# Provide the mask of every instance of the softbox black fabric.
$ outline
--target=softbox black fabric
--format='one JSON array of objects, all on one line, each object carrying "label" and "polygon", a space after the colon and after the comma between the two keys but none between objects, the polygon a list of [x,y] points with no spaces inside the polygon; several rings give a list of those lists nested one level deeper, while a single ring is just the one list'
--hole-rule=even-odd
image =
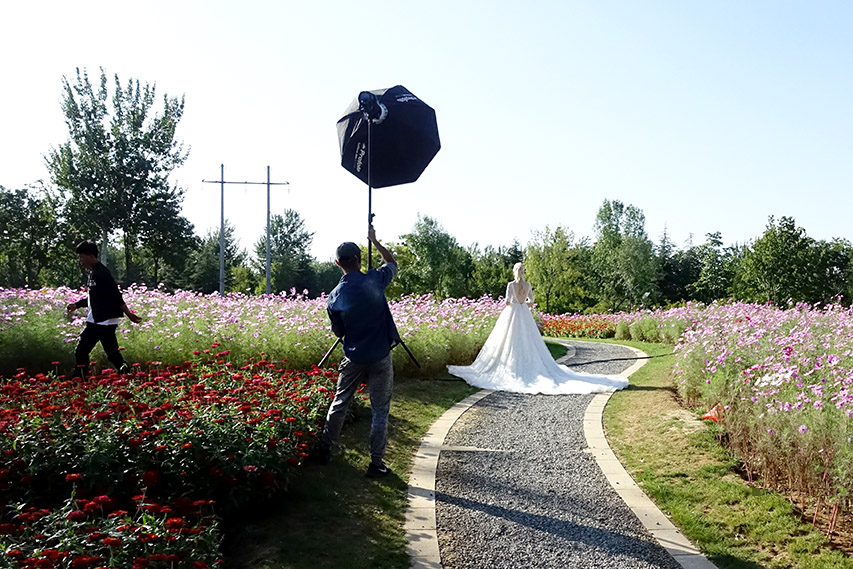
[{"label": "softbox black fabric", "polygon": [[[365,116],[365,97],[356,98],[337,123],[342,166],[371,187],[379,188],[415,182],[439,150],[440,144],[435,111],[403,86],[399,86],[366,92],[373,94],[378,105],[370,115],[370,143],[368,151],[368,120]],[[370,171],[368,180],[368,160]]]}]

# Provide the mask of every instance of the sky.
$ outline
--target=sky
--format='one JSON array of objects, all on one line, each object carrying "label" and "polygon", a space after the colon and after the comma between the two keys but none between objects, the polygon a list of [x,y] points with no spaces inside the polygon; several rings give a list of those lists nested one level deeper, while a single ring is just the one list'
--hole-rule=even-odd
[{"label": "sky", "polygon": [[[442,148],[416,183],[372,190],[377,238],[390,243],[412,230],[420,215],[435,218],[462,246],[528,244],[537,232],[562,225],[577,237],[594,237],[594,217],[606,198],[633,205],[644,211],[648,236],[657,243],[664,231],[677,246],[702,243],[707,233],[720,231],[725,244],[744,243],[761,236],[770,217],[791,216],[813,239],[853,238],[853,53],[853,3],[845,1],[576,1],[435,0],[421,3],[394,1],[167,1],[127,2],[79,0],[4,3],[0,10],[0,185],[13,190],[48,177],[43,156],[69,138],[60,107],[63,75],[73,80],[76,67],[156,84],[158,93],[185,97],[185,112],[176,134],[190,149],[189,159],[171,177],[185,192],[184,213],[200,236],[220,226],[220,186],[201,182],[219,179],[221,164],[227,181],[265,182],[268,165],[272,181],[290,184],[271,188],[271,212],[297,209],[313,237],[311,252],[319,261],[331,260],[340,241],[366,242],[367,186],[341,167],[335,124],[360,91],[402,85],[436,110]],[[250,249],[266,227],[266,187],[230,185],[225,187],[225,214],[244,248]]]}]

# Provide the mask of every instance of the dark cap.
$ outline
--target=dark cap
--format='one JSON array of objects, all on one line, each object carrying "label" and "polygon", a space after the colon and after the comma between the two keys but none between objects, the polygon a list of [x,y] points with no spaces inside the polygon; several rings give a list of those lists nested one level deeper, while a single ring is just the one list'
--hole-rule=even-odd
[{"label": "dark cap", "polygon": [[336,253],[336,260],[355,259],[361,257],[361,251],[359,246],[352,242],[345,242],[338,246]]}]

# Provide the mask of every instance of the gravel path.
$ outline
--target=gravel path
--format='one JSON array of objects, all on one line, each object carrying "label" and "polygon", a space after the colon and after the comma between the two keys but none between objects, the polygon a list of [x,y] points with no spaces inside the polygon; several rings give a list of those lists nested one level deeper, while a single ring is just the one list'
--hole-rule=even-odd
[{"label": "gravel path", "polygon": [[[482,399],[457,421],[445,439],[436,474],[436,524],[442,564],[445,569],[588,568],[649,569],[680,569],[680,565],[644,530],[640,522],[611,487],[586,449],[583,427],[584,412],[593,395],[542,396],[496,392]],[[620,346],[570,341],[576,353],[566,362],[573,370],[616,375],[636,361],[633,352]]]}]

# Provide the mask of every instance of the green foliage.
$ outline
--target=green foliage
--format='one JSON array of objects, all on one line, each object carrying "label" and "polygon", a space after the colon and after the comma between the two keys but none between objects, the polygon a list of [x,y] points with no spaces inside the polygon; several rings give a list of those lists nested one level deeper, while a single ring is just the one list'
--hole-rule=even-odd
[{"label": "green foliage", "polygon": [[418,294],[434,293],[441,298],[458,297],[466,296],[474,268],[473,260],[471,254],[460,246],[455,239],[435,220],[427,216],[419,217],[411,233],[401,236],[411,260],[408,264],[400,263],[397,279],[400,286],[409,293]]},{"label": "green foliage", "polygon": [[251,294],[255,291],[264,290],[264,283],[256,272],[243,264],[229,266],[229,278],[226,279],[230,284],[228,291],[234,293]]},{"label": "green foliage", "polygon": [[[188,263],[188,274],[184,283],[184,288],[207,294],[219,291],[220,271],[219,255],[220,251],[220,231],[210,231],[201,242],[200,247],[194,251]],[[225,288],[229,291],[235,290],[235,279],[240,279],[236,286],[245,286],[252,283],[243,272],[234,270],[243,264],[245,257],[245,253],[239,249],[234,234],[234,227],[226,221],[224,235]]]},{"label": "green foliage", "polygon": [[476,244],[468,250],[474,262],[474,267],[467,297],[472,298],[478,298],[485,295],[495,298],[501,297],[505,294],[507,282],[512,278],[512,266],[523,259],[523,250],[517,240],[509,247],[497,247],[487,246],[481,252]]},{"label": "green foliage", "polygon": [[544,231],[534,233],[533,241],[528,245],[525,257],[525,266],[527,278],[533,287],[538,303],[546,313],[580,312],[593,304],[589,295],[587,282],[588,274],[589,246],[585,240],[575,243],[572,232],[561,227],[551,230],[547,225]]},{"label": "green foliage", "polygon": [[697,300],[706,303],[725,298],[730,294],[738,265],[743,257],[743,249],[736,246],[727,248],[723,248],[721,235],[718,231],[714,233],[708,233],[706,243],[696,248],[695,256],[700,266],[699,274],[687,287],[691,299]]},{"label": "green foliage", "polygon": [[626,207],[618,200],[605,200],[598,213],[595,225],[597,240],[592,248],[592,267],[594,271],[598,300],[610,310],[618,310],[649,305],[657,295],[658,267],[653,255],[653,245],[646,235],[644,227],[645,219],[641,210],[631,205]]},{"label": "green foliage", "polygon": [[614,336],[616,340],[631,340],[631,334],[628,322],[623,320],[618,322],[616,326],[615,336]]},{"label": "green foliage", "polygon": [[849,302],[853,248],[847,241],[818,242],[808,236],[802,227],[797,227],[793,218],[783,216],[778,222],[771,216],[764,234],[751,247],[747,248],[734,281],[734,292],[739,299],[757,303],[771,302],[779,306],[785,306],[788,302],[829,303],[838,295],[846,295]]},{"label": "green foliage", "polygon": [[[139,242],[141,246],[140,259],[143,264],[142,277],[133,282],[146,282],[155,286],[163,284],[169,289],[174,289],[180,286],[192,252],[198,249],[201,240],[193,234],[193,228],[189,221],[179,213],[179,200],[163,200],[155,207],[147,208],[143,211],[140,226]],[[125,262],[125,273],[127,273],[127,255],[122,255]],[[131,266],[131,277],[133,272],[133,266]],[[125,283],[131,280],[126,278]]]},{"label": "green foliage", "polygon": [[696,248],[691,246],[679,251],[670,240],[665,230],[656,249],[656,260],[660,271],[658,284],[659,290],[654,300],[666,304],[675,303],[683,300],[692,298],[689,292],[689,287],[699,276],[701,267]]},{"label": "green foliage", "polygon": [[76,258],[71,250],[73,231],[59,214],[63,204],[62,197],[42,185],[20,190],[7,190],[0,185],[0,256],[0,286],[38,288],[43,285],[61,284],[64,278],[75,272]]},{"label": "green foliage", "polygon": [[656,319],[649,317],[641,318],[630,323],[629,328],[631,339],[636,341],[649,342],[655,343],[660,342],[660,335],[658,331],[658,322]]},{"label": "green foliage", "polygon": [[102,69],[97,87],[93,86],[86,70],[77,69],[75,82],[64,76],[62,107],[69,133],[69,139],[49,152],[46,162],[52,181],[68,195],[63,214],[82,234],[107,238],[118,230],[122,237],[126,283],[140,281],[141,273],[134,261],[135,252],[142,243],[151,259],[161,259],[170,246],[176,256],[183,246],[183,253],[192,241],[189,223],[179,213],[183,190],[169,184],[168,178],[172,171],[184,163],[188,154],[176,137],[176,129],[184,110],[184,101],[164,94],[161,113],[156,111],[156,86],[130,79],[124,87],[116,74],[110,105],[106,72]]},{"label": "green foliage", "polygon": [[[304,221],[296,210],[286,208],[283,215],[273,215],[270,220],[270,257],[271,261],[270,276],[270,292],[274,294],[293,289],[299,291],[316,289],[316,274],[311,264],[311,258],[308,252],[313,239],[313,233],[306,231]],[[259,278],[256,292],[261,293],[266,292],[266,271],[267,241],[265,233],[256,241],[252,263]]]},{"label": "green foliage", "polygon": [[340,281],[342,274],[340,269],[333,261],[320,262],[316,261],[312,261],[311,265],[316,277],[316,286],[311,292],[317,294],[323,293],[327,294],[331,292]]}]

